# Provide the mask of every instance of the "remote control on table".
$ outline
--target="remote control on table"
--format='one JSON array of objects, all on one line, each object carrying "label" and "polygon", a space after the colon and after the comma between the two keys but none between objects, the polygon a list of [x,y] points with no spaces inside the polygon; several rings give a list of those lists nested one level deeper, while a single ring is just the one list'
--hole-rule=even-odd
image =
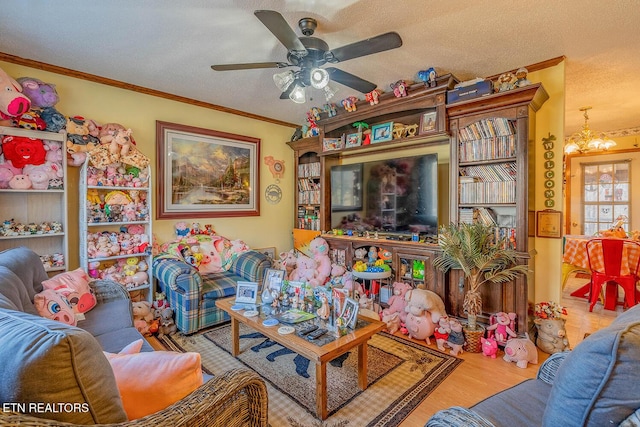
[{"label": "remote control on table", "polygon": [[307,336],[309,340],[314,340],[320,337],[329,331],[326,330],[328,329],[320,328],[308,334]]},{"label": "remote control on table", "polygon": [[317,325],[310,325],[300,330],[299,333],[301,335],[306,335],[318,329],[320,327]]}]

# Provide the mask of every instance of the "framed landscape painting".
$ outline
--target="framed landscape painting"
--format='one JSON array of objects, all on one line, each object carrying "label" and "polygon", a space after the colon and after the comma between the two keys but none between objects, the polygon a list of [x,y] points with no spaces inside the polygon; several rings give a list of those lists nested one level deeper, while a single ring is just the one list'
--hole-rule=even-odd
[{"label": "framed landscape painting", "polygon": [[189,126],[156,121],[158,192],[156,215],[157,219],[171,219],[252,216],[259,216],[260,139]]}]

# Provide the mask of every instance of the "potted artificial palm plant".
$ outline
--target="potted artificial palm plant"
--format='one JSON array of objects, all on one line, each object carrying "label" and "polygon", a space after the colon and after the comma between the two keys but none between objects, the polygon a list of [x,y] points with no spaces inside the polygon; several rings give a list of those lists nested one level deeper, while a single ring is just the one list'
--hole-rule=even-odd
[{"label": "potted artificial palm plant", "polygon": [[504,283],[516,278],[518,274],[529,272],[527,265],[518,265],[516,261],[517,252],[509,247],[507,239],[496,240],[493,226],[476,223],[471,224],[463,223],[459,225],[451,224],[440,228],[438,239],[442,254],[434,260],[434,267],[446,272],[450,269],[458,269],[462,270],[468,286],[463,302],[463,308],[468,316],[468,330],[475,330],[477,323],[477,315],[482,312],[482,300],[480,290],[481,286],[486,283]]}]

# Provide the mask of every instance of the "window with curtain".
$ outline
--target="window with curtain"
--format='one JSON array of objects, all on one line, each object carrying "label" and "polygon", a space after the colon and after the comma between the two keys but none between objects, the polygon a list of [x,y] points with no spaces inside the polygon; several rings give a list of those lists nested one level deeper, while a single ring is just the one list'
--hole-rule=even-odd
[{"label": "window with curtain", "polygon": [[[596,163],[582,163],[583,189],[582,193],[583,199],[584,218],[583,225],[583,235],[593,235],[599,231],[609,228],[619,218],[629,218],[630,198],[631,191],[630,170],[630,160]],[[629,231],[628,220],[623,223],[625,231]]]}]

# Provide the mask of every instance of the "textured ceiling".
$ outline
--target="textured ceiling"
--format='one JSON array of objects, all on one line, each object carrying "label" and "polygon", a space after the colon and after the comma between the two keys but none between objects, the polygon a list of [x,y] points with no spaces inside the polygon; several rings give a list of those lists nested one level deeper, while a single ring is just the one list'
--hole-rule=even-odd
[{"label": "textured ceiling", "polygon": [[[269,9],[279,11],[298,35],[297,21],[304,17],[313,17],[319,22],[315,35],[335,48],[390,31],[397,31],[404,41],[401,48],[339,63],[336,67],[375,83],[383,90],[388,90],[389,84],[399,79],[414,80],[418,70],[433,66],[440,74],[451,73],[461,80],[494,75],[526,65],[561,56],[566,56],[566,128],[569,133],[577,130],[584,122],[578,108],[590,104],[591,128],[606,131],[640,127],[640,95],[640,3],[636,0],[542,0],[527,3],[503,0],[449,1],[411,0],[392,2],[385,0],[243,0],[135,0],[59,0],[52,2],[29,0],[5,0],[0,18],[0,52],[38,61],[288,122],[302,123],[306,109],[326,102],[318,91],[315,99],[302,105],[279,99],[280,92],[271,80],[276,69],[214,72],[209,65],[229,63],[286,61],[286,50],[252,13],[256,9]],[[340,84],[336,99],[360,94]]]}]

